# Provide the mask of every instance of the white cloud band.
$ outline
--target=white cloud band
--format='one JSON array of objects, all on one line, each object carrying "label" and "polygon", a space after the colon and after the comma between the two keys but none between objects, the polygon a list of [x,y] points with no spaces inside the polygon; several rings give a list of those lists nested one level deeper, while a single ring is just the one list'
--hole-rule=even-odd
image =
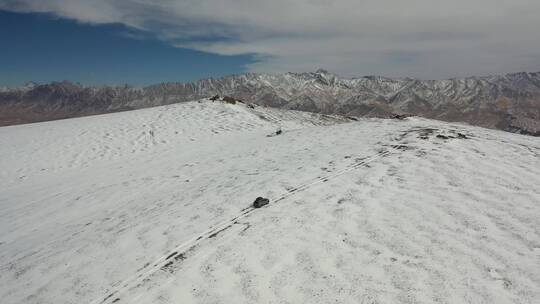
[{"label": "white cloud band", "polygon": [[254,72],[277,72],[310,70],[320,66],[344,75],[380,74],[390,76],[413,76],[427,78],[499,73],[526,70],[540,70],[540,39],[537,30],[540,26],[540,0],[457,0],[451,1],[429,0],[272,0],[157,0],[153,1],[131,0],[5,0],[0,3],[0,9],[23,12],[45,12],[87,23],[119,23],[150,32],[174,45],[226,55],[255,54],[260,60],[248,67]]}]

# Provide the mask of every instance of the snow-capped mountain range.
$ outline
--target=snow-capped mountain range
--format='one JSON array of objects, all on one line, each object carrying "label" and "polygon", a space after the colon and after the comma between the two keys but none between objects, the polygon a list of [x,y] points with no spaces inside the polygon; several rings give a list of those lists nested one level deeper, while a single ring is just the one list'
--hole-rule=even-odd
[{"label": "snow-capped mountain range", "polygon": [[515,73],[502,76],[470,77],[459,79],[435,80],[421,80],[409,78],[388,78],[376,76],[368,76],[357,78],[343,78],[321,69],[314,72],[277,74],[242,74],[215,79],[209,78],[190,83],[164,83],[143,87],[121,86],[86,86],[66,81],[40,85],[31,83],[19,88],[0,88],[0,125],[6,125],[128,110],[195,100],[217,94],[231,96],[247,102],[274,107],[339,115],[387,117],[393,114],[410,114],[448,121],[460,121],[485,127],[532,135],[540,136],[540,73]]}]

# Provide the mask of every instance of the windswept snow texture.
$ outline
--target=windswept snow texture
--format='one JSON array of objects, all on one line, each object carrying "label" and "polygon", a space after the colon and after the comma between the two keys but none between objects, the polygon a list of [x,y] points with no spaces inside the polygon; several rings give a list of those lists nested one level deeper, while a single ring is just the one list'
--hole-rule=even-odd
[{"label": "windswept snow texture", "polygon": [[[136,111],[0,128],[0,297],[2,303],[422,303],[540,303],[540,142],[538,138],[417,118],[402,120],[363,119],[355,121],[329,116],[202,100]],[[258,195],[270,199],[270,204],[256,210],[250,206]]]}]

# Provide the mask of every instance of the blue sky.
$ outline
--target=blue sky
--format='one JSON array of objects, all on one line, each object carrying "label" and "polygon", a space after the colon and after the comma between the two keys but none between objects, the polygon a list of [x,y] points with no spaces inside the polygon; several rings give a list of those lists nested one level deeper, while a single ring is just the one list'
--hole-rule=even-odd
[{"label": "blue sky", "polygon": [[89,84],[125,84],[142,85],[170,81],[188,81],[196,79],[245,72],[245,66],[253,61],[250,55],[225,56],[177,47],[157,39],[150,33],[135,30],[119,24],[107,25],[84,24],[71,20],[57,18],[49,14],[35,13],[15,13],[0,11],[0,85],[20,85],[30,81],[41,83],[60,80],[69,80]]}]

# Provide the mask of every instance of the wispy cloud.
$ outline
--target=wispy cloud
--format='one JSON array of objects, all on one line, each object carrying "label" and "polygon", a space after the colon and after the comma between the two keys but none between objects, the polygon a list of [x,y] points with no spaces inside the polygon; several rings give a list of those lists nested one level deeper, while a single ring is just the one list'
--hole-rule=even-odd
[{"label": "wispy cloud", "polygon": [[310,70],[320,66],[345,75],[381,74],[391,76],[414,76],[428,78],[511,72],[521,70],[540,70],[540,41],[537,31],[540,26],[540,0],[459,0],[449,1],[427,0],[272,0],[157,0],[153,1],[133,0],[5,0],[0,3],[0,9],[22,12],[47,12],[57,16],[95,24],[118,23],[149,32],[176,46],[229,55],[254,54],[259,60],[248,67],[254,72],[277,72]]}]

